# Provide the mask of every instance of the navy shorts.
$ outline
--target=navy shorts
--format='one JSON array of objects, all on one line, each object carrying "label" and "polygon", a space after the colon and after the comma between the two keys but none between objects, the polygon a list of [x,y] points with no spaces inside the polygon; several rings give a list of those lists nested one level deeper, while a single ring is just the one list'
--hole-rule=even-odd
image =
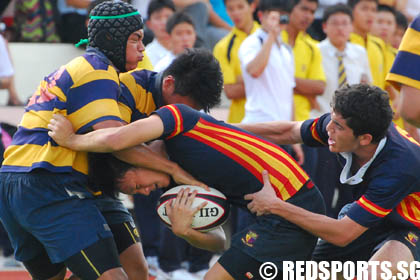
[{"label": "navy shorts", "polygon": [[[219,263],[236,279],[246,279],[242,272],[237,271],[236,267],[246,267],[250,264],[255,263],[255,260],[261,263],[268,262],[274,263],[281,272],[282,268],[282,261],[310,260],[311,255],[317,241],[317,237],[282,218],[276,215],[258,216],[255,222],[233,236],[232,241],[231,248],[219,258]],[[319,191],[316,187],[308,188],[305,185],[297,194],[288,200],[288,202],[316,213],[325,214],[325,207],[323,199]],[[241,251],[249,258],[242,258],[239,260],[235,258],[231,258],[230,250]],[[238,263],[239,261],[244,263]]]},{"label": "navy shorts", "polygon": [[9,235],[17,260],[24,261],[30,260],[42,253],[44,247],[53,263],[62,262],[87,247],[104,238],[113,237],[109,227],[94,203],[92,195],[86,189],[87,183],[83,176],[78,176],[74,174],[60,173],[53,173],[39,169],[28,173],[0,173],[0,217]]},{"label": "navy shorts", "polygon": [[95,204],[103,216],[110,227],[114,237],[118,252],[120,254],[126,249],[132,245],[140,241],[140,237],[139,232],[129,211],[124,205],[121,200],[105,195],[99,195],[101,196],[96,196],[94,200]]},{"label": "navy shorts", "polygon": [[[406,228],[402,227],[396,228],[384,223],[379,223],[378,225],[370,228],[348,245],[344,247],[340,247],[332,244],[320,239],[313,253],[312,260],[319,261],[356,261],[368,261],[373,255],[377,251],[388,241],[393,240],[399,241],[408,247],[416,261],[420,261],[420,252],[417,246],[418,241],[420,237],[420,231],[415,228]],[[339,215],[339,219],[345,216],[352,203],[351,203],[344,206]]]}]

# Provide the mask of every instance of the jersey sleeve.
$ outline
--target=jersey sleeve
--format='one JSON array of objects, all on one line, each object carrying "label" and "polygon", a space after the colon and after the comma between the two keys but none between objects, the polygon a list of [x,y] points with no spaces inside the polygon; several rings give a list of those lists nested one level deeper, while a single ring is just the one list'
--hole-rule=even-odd
[{"label": "jersey sleeve", "polygon": [[[395,172],[389,172],[389,170],[396,170],[399,168],[394,164],[392,165],[381,163],[381,166],[376,168],[378,170],[372,174],[367,190],[363,196],[352,205],[347,214],[347,216],[359,224],[366,227],[371,227],[392,212],[408,195],[414,191],[416,181],[414,177],[397,171]],[[414,212],[411,203],[407,203],[401,208],[405,208],[401,211],[410,212]],[[414,206],[416,212],[417,206]]]},{"label": "jersey sleeve", "polygon": [[167,105],[162,107],[153,113],[158,115],[161,119],[164,127],[164,131],[160,138],[160,139],[164,140],[168,140],[178,135],[188,131],[192,129],[198,121],[201,113],[183,104],[173,104],[171,105]]},{"label": "jersey sleeve", "polygon": [[118,76],[104,71],[92,71],[76,82],[72,88],[70,88],[67,94],[67,100],[66,105],[68,118],[72,123],[77,133],[84,133],[95,124],[107,120],[114,120],[121,121],[121,117],[117,102],[120,91]]},{"label": "jersey sleeve", "polygon": [[415,19],[407,30],[404,36],[400,45],[399,50],[396,57],[392,67],[386,78],[393,86],[399,90],[401,85],[402,84],[416,88],[420,90],[420,70],[418,66],[420,63],[420,55],[419,46],[418,42],[420,41],[420,15],[415,18]]},{"label": "jersey sleeve", "polygon": [[328,136],[326,128],[331,119],[329,112],[318,118],[304,121],[301,127],[301,134],[304,144],[314,147],[327,145],[328,141]]}]

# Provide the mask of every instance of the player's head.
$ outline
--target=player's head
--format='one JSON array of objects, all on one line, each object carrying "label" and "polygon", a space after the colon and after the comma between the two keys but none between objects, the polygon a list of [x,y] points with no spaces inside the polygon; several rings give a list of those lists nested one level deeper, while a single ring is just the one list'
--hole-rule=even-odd
[{"label": "player's head", "polygon": [[153,31],[154,36],[158,39],[165,38],[169,37],[166,31],[166,24],[168,20],[173,14],[175,11],[175,6],[172,0],[152,0],[149,4],[147,12],[147,19],[146,23],[149,29]]},{"label": "player's head", "polygon": [[362,32],[367,33],[371,30],[373,23],[375,19],[378,2],[378,0],[349,0],[348,5],[352,8],[353,14],[353,22],[354,28]]},{"label": "player's head", "polygon": [[142,53],[144,50],[144,46],[142,42],[143,34],[143,22],[139,13],[134,7],[127,3],[120,1],[107,1],[101,3],[94,7],[90,13],[90,17],[88,25],[88,33],[89,45],[101,51],[114,65],[119,71],[124,72],[134,69],[142,58]]},{"label": "player's head", "polygon": [[391,43],[393,37],[396,30],[396,20],[395,9],[389,6],[385,5],[379,5],[378,8],[377,13],[371,32],[372,34],[381,38],[387,43]]},{"label": "player's head", "polygon": [[324,32],[327,36],[332,45],[339,49],[344,48],[348,40],[353,29],[352,22],[352,11],[347,5],[343,4],[335,4],[337,5],[330,6],[325,9],[322,21],[322,26]]},{"label": "player's head", "polygon": [[224,0],[227,12],[229,16],[232,20],[236,28],[243,31],[250,32],[246,29],[251,25],[252,27],[253,21],[253,14],[255,10],[256,6],[255,1],[251,0]]},{"label": "player's head", "polygon": [[358,84],[341,88],[336,91],[332,101],[332,121],[328,124],[327,129],[330,138],[329,142],[331,151],[336,152],[352,152],[361,145],[367,145],[371,143],[378,143],[386,134],[392,120],[393,113],[389,103],[389,98],[386,92],[377,87],[364,84]]},{"label": "player's head", "polygon": [[165,104],[182,103],[186,104],[198,110],[202,109],[206,111],[220,103],[223,86],[223,76],[218,62],[211,52],[205,49],[187,49],[184,53],[180,54],[163,72],[162,91],[163,97]]},{"label": "player's head", "polygon": [[99,190],[112,197],[116,197],[119,191],[126,194],[140,194],[147,195],[154,189],[168,186],[170,182],[170,177],[166,174],[148,169],[136,167],[120,160],[110,154],[88,153],[89,165],[89,181],[95,190]]},{"label": "player's head", "polygon": [[318,0],[292,0],[292,9],[290,15],[290,21],[289,25],[297,30],[304,31],[311,25],[314,19],[315,13],[318,6]]},{"label": "player's head", "polygon": [[171,16],[168,20],[166,24],[166,32],[170,35],[171,45],[171,49],[173,54],[177,55],[185,51],[185,49],[193,47],[196,41],[196,33],[194,24],[192,19],[187,13],[182,11],[178,11]]}]

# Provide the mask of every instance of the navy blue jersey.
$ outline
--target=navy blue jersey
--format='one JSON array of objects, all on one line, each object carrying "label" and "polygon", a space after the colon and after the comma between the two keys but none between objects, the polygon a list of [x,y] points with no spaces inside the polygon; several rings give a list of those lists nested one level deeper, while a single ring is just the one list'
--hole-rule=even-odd
[{"label": "navy blue jersey", "polygon": [[[391,123],[386,136],[386,144],[373,161],[364,175],[361,183],[349,187],[354,189],[358,194],[356,198],[357,200],[348,211],[347,215],[359,224],[366,227],[370,227],[381,221],[392,226],[405,227],[416,227],[420,230],[420,145],[403,130]],[[326,114],[317,119],[305,121],[302,126],[301,133],[304,143],[310,146],[315,146],[326,145],[328,138],[326,127],[331,119],[330,114]]]},{"label": "navy blue jersey", "polygon": [[161,138],[165,140],[167,152],[170,158],[190,173],[197,179],[224,193],[232,203],[245,207],[247,203],[242,197],[247,194],[259,191],[264,186],[261,173],[265,168],[270,174],[270,180],[279,198],[286,200],[296,194],[309,179],[308,175],[304,171],[285,151],[278,146],[231,125],[217,120],[206,114],[197,111],[185,105],[178,104],[165,106],[155,112],[162,120],[164,127],[164,132]]}]

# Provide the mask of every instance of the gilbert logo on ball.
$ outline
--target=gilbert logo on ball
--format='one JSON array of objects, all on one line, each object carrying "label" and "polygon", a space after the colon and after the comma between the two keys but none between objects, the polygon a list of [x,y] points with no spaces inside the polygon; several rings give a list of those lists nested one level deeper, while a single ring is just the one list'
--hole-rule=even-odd
[{"label": "gilbert logo on ball", "polygon": [[167,215],[165,205],[175,199],[178,193],[182,189],[190,188],[190,193],[197,189],[197,194],[193,202],[192,207],[196,207],[206,201],[207,205],[198,212],[196,214],[193,219],[192,228],[203,232],[211,230],[225,223],[229,215],[230,206],[225,195],[219,191],[211,187],[209,192],[200,187],[186,185],[182,185],[173,188],[164,193],[160,198],[158,203],[157,210],[159,216],[162,222],[169,227],[171,227],[170,221]]}]

